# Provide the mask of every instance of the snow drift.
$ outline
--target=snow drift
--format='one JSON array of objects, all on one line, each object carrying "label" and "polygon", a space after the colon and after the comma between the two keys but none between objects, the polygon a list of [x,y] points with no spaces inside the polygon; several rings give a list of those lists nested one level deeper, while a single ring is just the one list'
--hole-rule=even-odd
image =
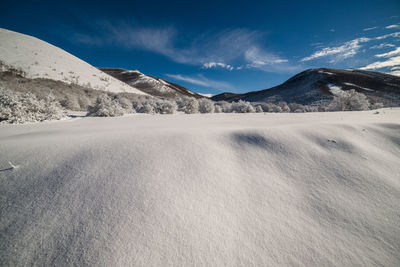
[{"label": "snow drift", "polygon": [[75,84],[89,88],[117,93],[120,92],[126,92],[147,95],[141,91],[118,80],[74,56],[59,48],[34,37],[4,29],[0,28],[0,71],[5,71],[9,69],[18,69],[24,77],[31,78],[43,78]]},{"label": "snow drift", "polygon": [[[398,266],[400,262],[400,109],[389,110],[354,112],[287,114],[227,114],[167,115],[161,116],[137,115],[115,118],[89,118],[29,125],[0,125],[0,131],[0,265],[174,266],[271,266],[284,265],[307,266],[336,266],[375,265]],[[9,161],[20,168],[10,168]]]}]

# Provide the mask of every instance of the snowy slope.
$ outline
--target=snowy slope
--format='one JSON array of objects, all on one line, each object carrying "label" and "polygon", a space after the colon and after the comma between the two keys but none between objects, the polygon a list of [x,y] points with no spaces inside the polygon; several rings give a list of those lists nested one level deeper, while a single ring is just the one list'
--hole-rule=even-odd
[{"label": "snowy slope", "polygon": [[[253,114],[141,115],[113,118],[89,118],[29,125],[0,125],[0,265],[9,266],[301,266],[399,266],[400,260],[400,109],[374,111],[291,114]],[[11,170],[8,161],[19,167]]]},{"label": "snowy slope", "polygon": [[45,78],[60,81],[67,83],[74,83],[83,86],[99,90],[114,92],[127,92],[139,94],[146,94],[108,75],[87,63],[61,49],[34,37],[26,35],[0,28],[0,66],[3,71],[10,67],[24,71],[27,78]]},{"label": "snowy slope", "polygon": [[186,88],[177,84],[166,81],[160,78],[144,74],[137,70],[129,70],[118,68],[101,68],[101,70],[110,75],[150,95],[158,97],[162,97],[173,98],[181,96],[188,96],[198,98],[202,98],[202,96],[198,94],[193,92]]}]

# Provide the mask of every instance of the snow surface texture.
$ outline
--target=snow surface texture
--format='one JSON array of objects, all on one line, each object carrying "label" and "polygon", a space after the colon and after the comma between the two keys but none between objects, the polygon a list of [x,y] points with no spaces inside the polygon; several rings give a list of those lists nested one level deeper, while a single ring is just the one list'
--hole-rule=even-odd
[{"label": "snow surface texture", "polygon": [[[0,266],[63,266],[67,265],[122,266],[400,266],[400,109],[385,109],[380,111],[290,114],[250,114],[138,115],[114,118],[87,118],[27,125],[0,125]],[[11,169],[9,162],[20,167]]]},{"label": "snow surface texture", "polygon": [[0,61],[7,65],[3,71],[9,67],[22,70],[27,78],[44,78],[61,81],[70,84],[72,83],[94,89],[112,92],[126,92],[146,95],[145,93],[114,78],[85,62],[61,49],[34,37],[26,35],[0,28]]}]

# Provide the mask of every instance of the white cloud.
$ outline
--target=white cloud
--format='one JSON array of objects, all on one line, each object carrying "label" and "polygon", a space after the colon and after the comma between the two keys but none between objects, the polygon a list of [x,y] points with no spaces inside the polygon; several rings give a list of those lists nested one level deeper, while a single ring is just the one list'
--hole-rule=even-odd
[{"label": "white cloud", "polygon": [[393,71],[391,72],[388,73],[395,76],[400,76],[400,71]]},{"label": "white cloud", "polygon": [[368,31],[373,30],[379,28],[377,27],[369,27],[371,28],[366,28],[362,30],[364,31]]},{"label": "white cloud", "polygon": [[400,37],[400,32],[396,32],[392,33],[380,36],[373,38],[376,40],[380,40],[385,39],[391,37]]},{"label": "white cloud", "polygon": [[[71,38],[75,41],[87,44],[96,45],[113,45],[130,49],[142,49],[160,54],[170,59],[175,62],[186,64],[201,66],[204,68],[212,68],[216,67],[225,68],[231,70],[236,69],[230,62],[239,62],[245,60],[242,64],[248,64],[248,67],[258,68],[261,62],[249,61],[246,60],[246,54],[250,48],[257,47],[260,55],[265,55],[262,61],[271,65],[286,62],[285,60],[281,60],[273,53],[260,48],[260,43],[264,33],[257,31],[252,31],[245,29],[229,29],[218,32],[207,33],[192,39],[188,36],[184,36],[186,40],[191,40],[186,43],[178,43],[182,38],[178,38],[178,33],[176,29],[172,27],[157,28],[151,27],[146,28],[140,27],[134,27],[124,24],[112,23],[103,23],[98,31],[98,35],[75,35],[80,38]],[[277,59],[275,60],[270,60],[266,57]]]},{"label": "white cloud", "polygon": [[385,29],[400,29],[400,25],[398,24],[393,24],[395,25],[390,25],[385,27]]},{"label": "white cloud", "polygon": [[268,54],[261,50],[257,47],[249,47],[251,48],[247,49],[244,56],[247,61],[255,66],[260,66],[277,64],[289,62],[288,61],[287,59],[283,59],[273,54]]},{"label": "white cloud", "polygon": [[190,76],[185,76],[178,74],[165,74],[165,76],[178,81],[182,81],[201,86],[211,88],[222,91],[225,90],[233,90],[234,88],[232,85],[226,82],[213,80],[207,78],[202,75]]},{"label": "white cloud", "polygon": [[395,47],[395,45],[388,43],[382,43],[378,45],[371,46],[370,49],[380,49],[390,47]]},{"label": "white cloud", "polygon": [[396,66],[400,65],[400,56],[396,56],[398,57],[392,57],[385,61],[380,61],[372,63],[360,69],[364,70],[379,69],[383,68]]},{"label": "white cloud", "polygon": [[395,70],[400,70],[400,66],[394,66],[396,67],[392,67],[390,70],[394,71]]},{"label": "white cloud", "polygon": [[330,29],[330,32],[335,32],[335,30],[334,29]]},{"label": "white cloud", "polygon": [[391,37],[400,37],[400,32],[396,32],[384,35],[370,38],[364,37],[359,38],[346,42],[342,45],[334,47],[326,47],[320,50],[315,52],[308,57],[304,57],[301,61],[302,62],[318,59],[322,57],[328,57],[328,56],[332,57],[330,63],[332,63],[348,58],[352,57],[357,54],[362,46],[361,44],[372,41],[381,40]]},{"label": "white cloud", "polygon": [[227,69],[231,71],[235,68],[234,67],[228,64],[223,63],[219,62],[207,62],[209,63],[204,63],[202,68],[207,69],[218,68],[222,68]]},{"label": "white cloud", "polygon": [[385,53],[375,55],[375,57],[382,58],[388,58],[398,55],[400,55],[400,47],[396,48],[395,50]]},{"label": "white cloud", "polygon": [[290,65],[288,60],[271,53],[268,53],[262,50],[255,46],[254,46],[247,49],[244,55],[244,58],[247,63],[236,68],[236,70],[253,68],[261,70],[267,72],[289,72],[298,71],[301,67]]},{"label": "white cloud", "polygon": [[363,38],[358,38],[347,42],[340,46],[334,47],[327,47],[315,52],[311,55],[300,60],[303,61],[301,62],[317,59],[323,57],[335,55],[339,55],[338,56],[335,60],[339,60],[347,58],[354,56],[357,53],[361,46],[360,43],[366,42],[370,41],[370,38],[369,38],[361,37]]}]

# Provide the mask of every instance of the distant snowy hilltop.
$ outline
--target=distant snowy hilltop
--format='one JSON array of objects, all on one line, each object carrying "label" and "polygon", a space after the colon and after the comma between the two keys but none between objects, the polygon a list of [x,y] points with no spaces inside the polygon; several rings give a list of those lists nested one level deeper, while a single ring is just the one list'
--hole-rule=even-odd
[{"label": "distant snowy hilltop", "polygon": [[215,101],[237,101],[241,100],[253,102],[268,102],[277,103],[283,101],[289,103],[297,103],[305,105],[317,105],[322,101],[329,101],[335,95],[343,91],[354,90],[365,95],[372,102],[380,102],[388,106],[399,106],[400,102],[400,77],[377,72],[358,70],[346,70],[321,68],[319,69],[310,69],[302,72],[294,76],[282,84],[265,90],[249,92],[244,94],[224,93],[210,97]]},{"label": "distant snowy hilltop", "polygon": [[166,97],[171,98],[179,96],[185,96],[198,98],[202,98],[203,96],[192,92],[186,88],[174,83],[169,82],[157,77],[146,75],[142,73],[137,70],[128,70],[117,68],[99,68],[104,72],[150,95],[161,97]]},{"label": "distant snowy hilltop", "polygon": [[[0,28],[0,74],[11,70],[20,76],[32,80],[42,79],[59,82],[58,87],[63,87],[67,84],[77,90],[88,89],[113,93],[131,93],[144,96],[168,99],[174,99],[184,97],[189,97],[199,99],[207,98],[207,96],[195,93],[184,87],[153,76],[143,74],[137,70],[128,70],[117,68],[97,68],[85,62],[61,49],[34,37]],[[381,103],[385,106],[400,106],[400,77],[370,71],[330,69],[320,68],[322,69],[310,69],[296,75],[280,85],[265,90],[249,92],[244,94],[226,93],[212,96],[210,100],[232,102],[241,100],[256,103],[272,103],[277,104],[282,102],[318,106],[324,105],[332,100],[336,96],[342,92],[353,90],[366,96],[370,103]],[[11,79],[2,75],[0,80]]]}]

